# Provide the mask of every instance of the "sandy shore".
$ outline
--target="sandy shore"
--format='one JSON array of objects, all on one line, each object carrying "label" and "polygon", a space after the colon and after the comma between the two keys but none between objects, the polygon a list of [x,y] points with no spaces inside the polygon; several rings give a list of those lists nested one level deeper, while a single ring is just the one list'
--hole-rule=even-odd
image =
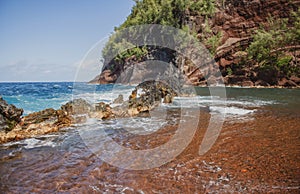
[{"label": "sandy shore", "polygon": [[[270,112],[261,112],[256,114],[252,120],[235,122],[227,120],[224,124],[222,131],[217,141],[209,152],[202,156],[198,155],[199,147],[208,123],[209,114],[202,113],[198,130],[191,144],[173,161],[158,168],[144,171],[137,171],[121,170],[104,163],[99,170],[92,175],[94,176],[116,184],[124,184],[130,188],[139,189],[147,193],[157,193],[161,192],[166,193],[202,193],[206,192],[210,193],[239,192],[259,192],[299,193],[300,189],[300,130],[299,132],[300,121],[298,117],[283,116],[279,116]],[[162,130],[158,134],[145,138],[126,138],[122,140],[133,149],[144,149],[135,145],[145,145],[145,142],[154,142],[151,145],[147,144],[147,148],[166,142],[174,132],[171,128]],[[98,188],[101,190],[101,183]],[[115,140],[118,139],[116,134]]]},{"label": "sandy shore", "polygon": [[[197,132],[189,146],[177,157],[172,161],[160,167],[148,170],[137,171],[120,169],[103,162],[100,158],[89,152],[85,145],[74,142],[69,142],[69,147],[41,149],[31,149],[13,157],[2,157],[0,161],[0,188],[1,192],[16,193],[23,191],[42,193],[48,192],[95,193],[193,193],[299,193],[300,189],[300,120],[298,115],[285,115],[263,109],[253,115],[251,120],[225,120],[220,136],[210,151],[202,156],[198,155],[199,147],[208,124],[210,114],[204,111],[201,114]],[[135,136],[125,135],[117,131],[112,133],[111,137],[120,144],[135,149],[152,148],[167,142],[176,130],[176,126],[172,126],[161,129],[154,134],[144,136]],[[123,161],[128,158],[118,158]]]}]

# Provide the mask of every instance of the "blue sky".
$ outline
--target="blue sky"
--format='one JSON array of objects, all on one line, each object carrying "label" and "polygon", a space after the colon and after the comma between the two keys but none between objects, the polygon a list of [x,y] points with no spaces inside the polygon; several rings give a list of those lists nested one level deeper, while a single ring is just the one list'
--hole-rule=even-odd
[{"label": "blue sky", "polygon": [[[134,0],[0,0],[0,82],[19,81],[73,81],[78,67],[79,63],[91,47],[100,40],[110,35],[113,31],[114,27],[120,25],[130,13],[131,8],[134,4]],[[84,79],[90,79],[89,76]]]}]

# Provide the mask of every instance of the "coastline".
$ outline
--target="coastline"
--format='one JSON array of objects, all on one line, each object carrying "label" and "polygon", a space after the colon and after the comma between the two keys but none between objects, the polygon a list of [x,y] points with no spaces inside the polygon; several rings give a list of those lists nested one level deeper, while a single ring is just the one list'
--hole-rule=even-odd
[{"label": "coastline", "polygon": [[[15,141],[29,138],[34,137],[37,135],[41,135],[56,132],[60,130],[60,128],[71,126],[71,121],[73,116],[69,115],[60,110],[60,108],[52,111],[50,106],[42,111],[46,111],[44,113],[38,112],[31,112],[30,114],[36,115],[32,117],[38,120],[40,117],[44,117],[43,114],[50,114],[45,116],[51,120],[35,124],[30,121],[29,126],[21,127],[24,125],[23,121],[16,126],[14,130],[8,131],[0,131],[0,144],[5,143],[11,141]],[[239,88],[243,91],[241,95],[245,95],[248,90],[249,93],[252,88],[258,89],[262,89],[261,92],[264,89],[275,89],[280,88],[277,92],[270,91],[270,95],[278,95],[280,89],[288,89],[295,90],[297,95],[298,88],[276,87],[254,87],[232,86],[224,86],[227,94],[226,98],[234,98],[235,95],[239,95]],[[199,96],[209,96],[210,94],[207,89],[211,87],[223,87],[221,86],[212,86],[208,87],[206,86],[196,86],[196,91]],[[23,119],[27,117],[27,115],[24,115],[19,119]],[[260,98],[263,96],[256,95],[255,99],[256,98]],[[264,95],[269,95],[265,92],[269,90],[265,90]],[[103,116],[103,113],[97,116]],[[232,88],[235,91],[231,91]],[[287,101],[282,103],[288,103]],[[113,102],[111,101],[108,105]],[[66,83],[71,83],[70,81]],[[71,94],[73,92],[70,90]],[[133,87],[134,85],[130,85]],[[70,89],[68,86],[68,90]],[[204,90],[200,89],[203,88]]]},{"label": "coastline", "polygon": [[[209,86],[205,85],[192,85],[195,87],[207,88],[212,87],[217,87],[234,88],[262,88],[271,89],[275,88],[284,89],[299,89],[300,87],[300,86],[282,86],[278,85],[274,86],[249,86],[233,85],[227,85],[223,84],[225,85],[213,85]],[[85,83],[89,85],[114,85],[114,83],[101,84],[95,83],[83,82],[79,82],[81,83]],[[137,86],[137,84],[127,84],[124,86]],[[191,87],[190,84],[189,87]]]},{"label": "coastline", "polygon": [[[199,146],[207,126],[210,115],[206,112],[201,112],[200,121],[195,135],[192,141],[184,151],[170,162],[158,168],[140,171],[126,170],[115,167],[103,162],[92,153],[81,143],[74,147],[79,159],[63,149],[57,153],[61,149],[49,148],[44,151],[39,149],[27,150],[24,155],[30,158],[37,155],[41,156],[21,162],[20,155],[13,155],[7,158],[3,152],[0,156],[1,175],[10,174],[8,170],[19,169],[9,176],[2,176],[0,187],[3,192],[17,191],[40,192],[46,191],[61,192],[81,192],[85,191],[92,192],[117,192],[121,190],[135,192],[194,192],[210,193],[215,191],[224,192],[282,192],[297,193],[300,189],[300,174],[299,131],[297,127],[300,123],[299,117],[279,116],[271,110],[261,109],[254,115],[254,119],[235,122],[226,119],[220,135],[211,150],[202,156],[198,155]],[[112,137],[120,144],[126,143],[128,148],[137,149],[142,149],[156,146],[167,141],[173,135],[174,129],[166,127],[149,136],[129,136],[125,139],[117,130]],[[26,183],[21,180],[16,182],[10,181],[22,177],[32,181]],[[52,173],[63,173],[63,176],[51,176]],[[20,165],[25,165],[31,163],[28,168],[20,168]],[[78,163],[75,168],[69,168],[70,164]],[[139,147],[144,142],[149,142],[146,147]],[[117,160],[128,160],[128,158],[120,158]],[[41,170],[46,172],[41,174]]]},{"label": "coastline", "polygon": [[221,86],[215,85],[217,86],[210,86],[198,85],[194,87],[196,87],[208,88],[209,87],[218,87],[233,88],[243,88],[241,89],[245,88],[247,89],[252,88],[273,89],[275,88],[278,89],[276,88],[281,89],[299,89],[300,87],[300,86],[292,87],[282,86],[276,85],[278,86],[248,86],[232,85],[227,85]]}]

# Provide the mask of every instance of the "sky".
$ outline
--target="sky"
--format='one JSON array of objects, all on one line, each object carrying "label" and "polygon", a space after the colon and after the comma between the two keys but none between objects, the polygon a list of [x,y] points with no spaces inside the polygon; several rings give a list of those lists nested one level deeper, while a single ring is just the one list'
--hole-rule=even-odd
[{"label": "sky", "polygon": [[[37,81],[74,81],[78,69],[81,61],[87,53],[97,42],[106,38],[113,32],[114,28],[124,22],[134,4],[134,0],[0,0],[0,82],[15,82],[20,81],[24,82]],[[92,79],[94,75],[98,74],[100,71],[94,69],[91,76],[90,73],[83,77],[78,81],[88,81]]]}]

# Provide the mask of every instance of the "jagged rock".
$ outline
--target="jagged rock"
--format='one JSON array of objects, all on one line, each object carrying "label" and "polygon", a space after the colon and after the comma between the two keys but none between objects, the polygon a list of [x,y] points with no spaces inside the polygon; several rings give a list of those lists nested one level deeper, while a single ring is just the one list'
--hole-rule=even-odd
[{"label": "jagged rock", "polygon": [[115,104],[120,104],[124,102],[123,95],[121,94],[112,102]]},{"label": "jagged rock", "polygon": [[250,87],[254,86],[254,83],[251,81],[243,81],[242,84],[243,87]]},{"label": "jagged rock", "polygon": [[112,109],[109,105],[104,103],[105,102],[101,102],[97,104],[96,103],[95,110],[94,112],[90,112],[89,115],[89,116],[93,118],[106,119],[113,117],[114,117],[114,115],[112,111]]},{"label": "jagged rock", "polygon": [[15,106],[11,104],[7,104],[7,103],[1,96],[0,99],[0,131],[2,130],[9,131],[13,129],[21,120],[21,116],[23,113],[23,109],[16,108]]},{"label": "jagged rock", "polygon": [[[123,102],[122,104],[113,108],[110,105],[103,102],[97,103],[94,109],[89,103],[82,99],[77,99],[69,102],[61,106],[61,109],[57,110],[51,108],[30,114],[24,117],[11,131],[7,132],[0,131],[0,143],[32,137],[53,132],[57,132],[60,128],[71,126],[71,124],[86,122],[87,116],[88,115],[93,118],[105,119],[125,117],[149,114],[149,111],[158,106],[162,100],[166,103],[172,103],[173,97],[177,95],[172,89],[162,82],[148,81],[137,86],[133,91],[128,101]],[[21,115],[22,111],[17,114],[12,114],[14,118],[19,118],[18,115]],[[119,102],[121,102],[123,96],[119,96]],[[137,93],[142,90],[141,94]]]},{"label": "jagged rock", "polygon": [[45,121],[48,120],[54,121],[57,117],[56,111],[54,109],[50,108],[41,111],[32,113],[24,117],[22,120],[21,126],[24,128],[28,127],[29,125],[34,124],[40,123]]},{"label": "jagged rock", "polygon": [[169,94],[167,94],[164,98],[163,103],[172,103],[173,99],[173,97]]},{"label": "jagged rock", "polygon": [[67,115],[67,113],[62,110],[55,110],[51,108],[37,112],[33,113],[32,113],[28,115],[23,118],[21,124],[20,122],[20,126],[24,129],[37,128],[31,126],[40,126],[40,127],[44,126],[56,128],[69,127],[72,123],[76,123],[72,120],[74,120],[71,116]]},{"label": "jagged rock", "polygon": [[65,127],[66,127],[70,126],[72,122],[72,118],[66,114],[67,113],[62,110],[60,109],[56,111],[57,121],[55,124],[60,128]]},{"label": "jagged rock", "polygon": [[38,112],[32,113],[26,116],[10,131],[6,133],[0,133],[0,143],[16,140],[21,140],[21,139],[33,137],[37,135],[41,135],[54,132],[57,132],[60,128],[70,126],[71,124],[71,119],[64,111],[60,110],[55,110],[51,108],[50,109],[46,109]]},{"label": "jagged rock", "polygon": [[[7,132],[0,132],[0,143],[27,138],[33,137],[37,135],[47,134],[48,133],[57,132],[60,128],[67,127],[74,123],[81,123],[86,121],[86,116],[81,114],[85,114],[94,109],[93,107],[85,101],[81,99],[80,99],[69,102],[62,106],[62,109],[56,110],[51,108],[43,110],[38,112],[32,113],[22,118],[14,127],[11,131]],[[15,115],[21,115],[19,113]]]},{"label": "jagged rock", "polygon": [[74,100],[69,102],[64,105],[61,106],[61,110],[65,111],[67,114],[68,115],[86,114],[93,110],[93,106],[91,105],[86,101],[82,99],[76,99]]},{"label": "jagged rock", "polygon": [[254,85],[257,86],[263,86],[268,87],[271,85],[269,84],[265,81],[261,80],[257,80]]},{"label": "jagged rock", "polygon": [[292,81],[298,85],[300,85],[300,77],[295,76],[291,76],[290,79]]},{"label": "jagged rock", "polygon": [[113,106],[112,112],[115,117],[119,118],[123,118],[128,117],[130,116],[128,112],[128,110],[129,106],[128,101],[123,102],[121,105],[114,107]]},{"label": "jagged rock", "polygon": [[[138,85],[132,93],[129,98],[129,103],[128,101],[129,106],[128,113],[130,116],[139,115],[137,114],[148,112],[160,104],[162,100],[162,98],[165,103],[172,103],[174,96],[177,96],[177,93],[171,88],[167,85],[162,82],[152,81],[147,81]],[[139,90],[140,91],[141,89],[141,94],[137,94]]]},{"label": "jagged rock", "polygon": [[278,83],[279,86],[288,87],[297,87],[297,85],[294,81],[286,79],[287,78],[282,78]]}]

